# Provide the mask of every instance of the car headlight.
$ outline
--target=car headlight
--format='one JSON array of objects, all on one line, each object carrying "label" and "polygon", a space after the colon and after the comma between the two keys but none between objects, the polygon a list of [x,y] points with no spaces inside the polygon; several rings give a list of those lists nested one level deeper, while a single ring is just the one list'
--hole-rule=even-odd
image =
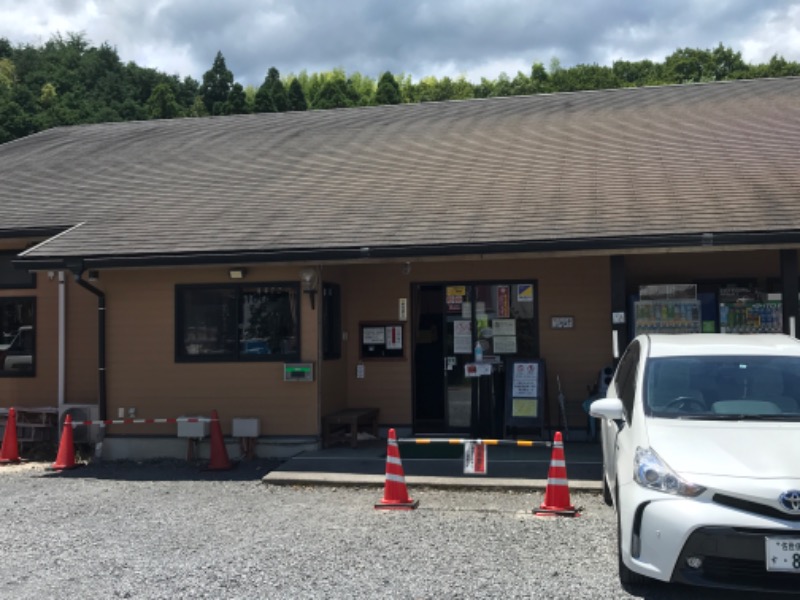
[{"label": "car headlight", "polygon": [[636,451],[634,462],[634,480],[643,487],[679,496],[694,497],[699,495],[706,489],[701,486],[687,482],[675,473],[653,450],[639,447]]}]

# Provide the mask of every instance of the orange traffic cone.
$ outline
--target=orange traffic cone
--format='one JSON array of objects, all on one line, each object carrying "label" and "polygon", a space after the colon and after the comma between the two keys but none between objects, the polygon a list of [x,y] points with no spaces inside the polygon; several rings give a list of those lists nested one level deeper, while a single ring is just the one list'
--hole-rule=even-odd
[{"label": "orange traffic cone", "polygon": [[403,468],[401,462],[395,429],[390,429],[388,435],[386,474],[384,492],[384,496],[380,503],[374,505],[376,509],[394,509],[409,510],[417,508],[419,501],[413,501],[408,495]]},{"label": "orange traffic cone", "polygon": [[232,464],[229,459],[224,441],[220,423],[218,416],[217,411],[213,409],[211,419],[210,450],[210,459],[206,470],[228,470],[232,468]]},{"label": "orange traffic cone", "polygon": [[555,515],[562,516],[579,516],[579,512],[571,505],[562,438],[561,433],[556,431],[554,440],[551,461],[548,474],[548,480],[544,500],[538,509],[533,511],[534,515],[547,516]]},{"label": "orange traffic cone", "polygon": [[73,438],[73,434],[72,419],[71,415],[67,414],[65,419],[60,443],[56,461],[50,466],[50,470],[63,470],[75,468],[77,465],[75,462],[75,452]]},{"label": "orange traffic cone", "polygon": [[18,445],[16,419],[15,409],[12,406],[9,410],[2,442],[2,447],[0,447],[0,464],[8,464],[21,462],[18,451]]}]

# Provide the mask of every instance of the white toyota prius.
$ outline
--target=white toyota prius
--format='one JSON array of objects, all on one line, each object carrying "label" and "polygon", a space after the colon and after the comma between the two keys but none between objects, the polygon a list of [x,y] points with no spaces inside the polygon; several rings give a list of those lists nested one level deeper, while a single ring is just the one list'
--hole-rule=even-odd
[{"label": "white toyota prius", "polygon": [[777,334],[732,335],[724,334],[647,335],[635,337],[620,360],[606,398],[592,402],[589,413],[600,418],[604,463],[604,497],[617,513],[620,580],[624,583],[645,583],[647,578],[695,585],[758,591],[800,592],[800,340]]}]

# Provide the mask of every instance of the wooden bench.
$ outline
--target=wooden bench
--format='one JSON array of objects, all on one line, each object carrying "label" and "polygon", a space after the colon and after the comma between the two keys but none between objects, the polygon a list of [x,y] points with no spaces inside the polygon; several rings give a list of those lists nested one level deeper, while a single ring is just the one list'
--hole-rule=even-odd
[{"label": "wooden bench", "polygon": [[377,438],[378,434],[378,408],[351,408],[337,411],[322,417],[322,437],[323,449],[335,443],[348,442],[352,448],[357,447],[359,430],[366,430]]}]

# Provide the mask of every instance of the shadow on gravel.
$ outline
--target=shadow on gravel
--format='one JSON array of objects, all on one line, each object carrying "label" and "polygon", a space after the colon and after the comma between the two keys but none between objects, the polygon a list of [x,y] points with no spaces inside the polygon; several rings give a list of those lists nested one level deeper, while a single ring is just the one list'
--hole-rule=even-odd
[{"label": "shadow on gravel", "polygon": [[623,589],[634,598],[641,598],[645,600],[673,600],[677,598],[684,600],[751,600],[756,597],[760,600],[786,598],[786,594],[759,592],[745,592],[697,587],[678,584],[672,584],[655,581],[647,585],[624,585]]},{"label": "shadow on gravel", "polygon": [[232,468],[228,470],[206,470],[206,462],[193,462],[173,460],[125,461],[103,461],[80,465],[75,468],[61,471],[47,471],[42,475],[49,478],[92,479],[100,479],[130,481],[258,481],[281,464],[279,460],[256,459],[243,461],[232,461]]}]

